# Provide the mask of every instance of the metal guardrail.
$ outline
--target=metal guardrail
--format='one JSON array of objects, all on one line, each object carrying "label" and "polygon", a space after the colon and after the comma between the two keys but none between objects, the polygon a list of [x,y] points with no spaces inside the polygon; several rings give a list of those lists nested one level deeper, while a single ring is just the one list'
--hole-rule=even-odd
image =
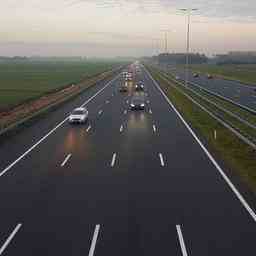
[{"label": "metal guardrail", "polygon": [[[220,110],[231,116],[235,118],[239,121],[245,125],[246,125],[251,128],[256,130],[256,126],[245,120],[239,116],[228,110],[220,106],[216,103],[208,99],[204,96],[201,95],[190,87],[184,87],[187,89],[191,91],[199,97],[211,104],[213,105]],[[173,78],[169,78],[171,79],[178,84],[180,84],[181,86],[185,86],[177,80]]]},{"label": "metal guardrail", "polygon": [[[240,139],[245,143],[250,146],[255,150],[256,150],[256,144],[242,134],[237,130],[240,130],[233,127],[225,121],[211,112],[199,103],[196,101],[189,95],[179,88],[177,86],[173,85],[177,90],[190,100],[196,105],[211,116],[213,118],[223,125],[223,126],[229,130]],[[161,77],[168,82],[171,82],[161,74],[160,75]],[[175,82],[181,85],[185,88],[187,88],[186,86],[181,83],[176,81]]]},{"label": "metal guardrail", "polygon": [[[247,111],[255,115],[256,115],[256,110],[250,108],[244,105],[234,101],[224,96],[205,88],[198,84],[190,81],[187,83],[190,84],[199,88],[202,90],[206,91],[208,93],[220,98],[221,99],[226,101],[230,103]],[[163,70],[161,67],[160,69],[163,71]],[[184,79],[180,79],[183,81],[184,81]],[[171,72],[170,74],[172,75]],[[166,72],[165,70],[164,72]]]}]

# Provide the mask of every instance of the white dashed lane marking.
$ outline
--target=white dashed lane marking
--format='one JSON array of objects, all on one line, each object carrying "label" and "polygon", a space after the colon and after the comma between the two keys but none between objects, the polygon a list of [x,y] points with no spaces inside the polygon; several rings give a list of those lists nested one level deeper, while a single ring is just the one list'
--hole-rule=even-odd
[{"label": "white dashed lane marking", "polygon": [[0,249],[0,255],[2,255],[5,250],[8,246],[14,237],[21,227],[22,225],[23,224],[19,223],[12,232],[7,239]]},{"label": "white dashed lane marking", "polygon": [[112,167],[114,167],[116,159],[116,155],[118,154],[114,153],[112,157],[111,166]]},{"label": "white dashed lane marking", "polygon": [[94,252],[95,250],[98,237],[100,228],[100,226],[98,223],[95,227],[95,228],[92,241],[91,244],[90,250],[88,256],[93,256],[94,254]]},{"label": "white dashed lane marking", "polygon": [[159,153],[160,162],[162,167],[165,166],[165,165],[162,153]]},{"label": "white dashed lane marking", "polygon": [[72,155],[70,154],[68,154],[64,160],[61,165],[61,167],[64,167],[65,165],[68,161]]},{"label": "white dashed lane marking", "polygon": [[182,253],[183,256],[188,256],[187,250],[185,244],[183,236],[180,225],[176,225],[176,228],[178,236],[181,249]]}]

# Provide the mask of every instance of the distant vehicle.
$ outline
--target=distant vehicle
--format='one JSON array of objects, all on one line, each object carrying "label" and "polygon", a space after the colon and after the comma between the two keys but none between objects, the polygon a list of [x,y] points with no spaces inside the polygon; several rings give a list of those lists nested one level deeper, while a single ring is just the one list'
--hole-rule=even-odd
[{"label": "distant vehicle", "polygon": [[199,74],[198,73],[194,73],[193,76],[194,78],[198,78],[199,76]]},{"label": "distant vehicle", "polygon": [[119,92],[127,92],[128,91],[128,87],[126,83],[124,84],[122,84],[119,88]]},{"label": "distant vehicle", "polygon": [[126,78],[128,73],[129,72],[125,71],[122,73],[124,79],[125,78]]},{"label": "distant vehicle", "polygon": [[133,80],[132,79],[132,73],[128,73],[128,77],[127,75],[129,81]]},{"label": "distant vehicle", "polygon": [[85,123],[88,119],[88,111],[87,109],[83,107],[84,108],[80,107],[82,108],[78,108],[74,109],[72,113],[70,114],[69,119],[69,123]]},{"label": "distant vehicle", "polygon": [[128,72],[127,73],[125,79],[127,81],[132,81],[132,73]]},{"label": "distant vehicle", "polygon": [[211,74],[207,74],[207,78],[209,79],[213,79],[213,76]]},{"label": "distant vehicle", "polygon": [[144,86],[143,83],[139,83],[135,85],[135,90],[138,91],[143,91],[144,90]]},{"label": "distant vehicle", "polygon": [[145,108],[145,100],[143,96],[133,96],[131,100],[130,105],[131,110],[144,110]]}]

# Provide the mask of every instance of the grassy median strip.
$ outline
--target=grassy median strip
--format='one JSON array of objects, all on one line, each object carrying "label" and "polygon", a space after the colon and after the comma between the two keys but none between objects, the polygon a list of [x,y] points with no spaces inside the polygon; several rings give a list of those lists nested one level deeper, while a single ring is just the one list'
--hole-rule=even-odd
[{"label": "grassy median strip", "polygon": [[[213,101],[222,107],[228,110],[237,115],[246,121],[254,125],[256,125],[256,115],[255,115],[248,111],[237,106],[214,95],[207,92],[196,87],[193,87],[194,90],[201,94],[201,95],[206,97]],[[168,75],[166,74],[168,76],[172,79],[176,79],[175,78],[172,74],[168,73]]]},{"label": "grassy median strip", "polygon": [[[149,68],[150,72],[164,90],[169,98],[197,133],[207,144],[210,151],[214,152],[217,156],[225,161],[232,171],[240,175],[241,178],[256,195],[256,165],[255,161],[256,155],[256,151],[242,141],[236,136],[207,113],[201,109],[180,92],[173,86],[165,81],[157,71]],[[217,138],[214,137],[214,131],[217,131]]]},{"label": "grassy median strip", "polygon": [[[256,129],[242,122],[234,116],[223,110],[224,109],[229,111],[240,117],[244,120],[248,121],[251,124],[255,125],[254,122],[250,122],[242,117],[242,116],[233,111],[229,108],[227,108],[222,104],[223,102],[218,101],[218,97],[210,97],[211,95],[193,87],[192,86],[192,90],[186,89],[187,88],[181,86],[177,83],[169,76],[162,72],[159,72],[169,81],[171,81],[181,89],[193,98],[199,103],[207,109],[222,119],[226,122],[231,126],[237,130],[242,134],[249,139],[254,142],[256,142]],[[251,117],[255,118],[256,117],[251,114],[250,113]],[[236,107],[237,111],[238,107]]]}]

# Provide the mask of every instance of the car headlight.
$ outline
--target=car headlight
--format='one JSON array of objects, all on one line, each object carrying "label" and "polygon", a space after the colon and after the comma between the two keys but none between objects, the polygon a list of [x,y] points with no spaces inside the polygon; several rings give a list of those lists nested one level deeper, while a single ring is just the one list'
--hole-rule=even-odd
[{"label": "car headlight", "polygon": [[133,107],[135,107],[135,105],[133,104],[130,105]]},{"label": "car headlight", "polygon": [[144,104],[139,105],[142,107],[143,107],[146,105]]}]

